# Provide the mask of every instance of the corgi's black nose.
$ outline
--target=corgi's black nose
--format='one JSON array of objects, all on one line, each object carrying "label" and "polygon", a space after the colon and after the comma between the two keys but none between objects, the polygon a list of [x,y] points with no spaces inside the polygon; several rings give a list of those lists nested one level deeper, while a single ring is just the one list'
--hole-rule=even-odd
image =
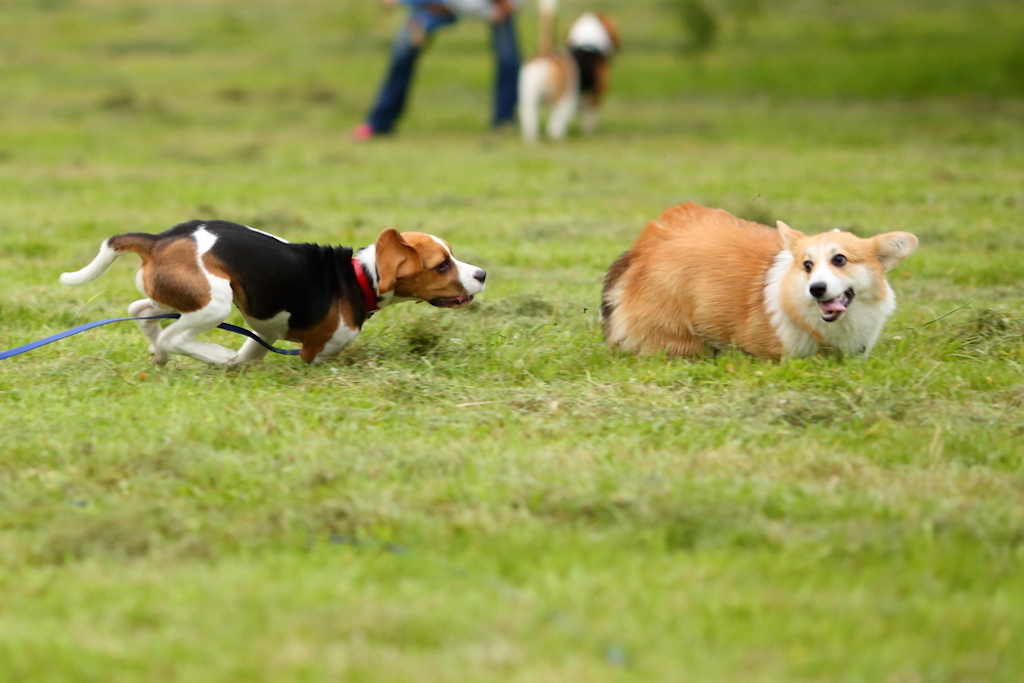
[{"label": "corgi's black nose", "polygon": [[473,277],[477,280],[482,284],[486,281],[486,272],[481,269],[477,269]]},{"label": "corgi's black nose", "polygon": [[814,282],[809,287],[809,291],[812,296],[817,299],[822,298],[825,294],[827,290],[827,285],[822,282]]}]

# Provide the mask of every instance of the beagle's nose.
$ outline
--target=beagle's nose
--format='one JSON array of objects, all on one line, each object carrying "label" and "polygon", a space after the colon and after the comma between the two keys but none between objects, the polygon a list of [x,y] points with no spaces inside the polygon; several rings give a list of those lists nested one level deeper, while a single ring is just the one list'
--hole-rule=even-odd
[{"label": "beagle's nose", "polygon": [[486,272],[481,269],[477,269],[473,276],[474,278],[482,284],[486,281]]},{"label": "beagle's nose", "polygon": [[827,290],[827,285],[822,282],[814,282],[809,287],[809,291],[812,296],[817,299],[822,298],[825,294]]}]

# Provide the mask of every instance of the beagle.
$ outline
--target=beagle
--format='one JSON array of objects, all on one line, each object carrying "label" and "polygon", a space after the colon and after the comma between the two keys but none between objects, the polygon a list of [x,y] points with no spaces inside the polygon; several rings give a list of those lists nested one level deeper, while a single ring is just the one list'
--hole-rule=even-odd
[{"label": "beagle", "polygon": [[553,47],[555,0],[540,0],[540,55],[523,65],[520,72],[518,106],[522,137],[528,143],[538,139],[540,110],[542,105],[549,104],[551,109],[546,127],[548,137],[557,141],[565,137],[570,123],[582,100],[583,110],[581,123],[584,132],[589,134],[596,130],[601,102],[608,85],[610,59],[620,48],[619,34],[615,24],[608,15],[600,12],[588,12],[582,15],[572,24],[567,37],[567,50],[557,53]]},{"label": "beagle", "polygon": [[274,235],[231,222],[193,220],[159,234],[127,233],[110,237],[102,243],[95,259],[79,271],[61,274],[60,283],[79,286],[100,277],[123,252],[136,252],[143,260],[135,278],[138,289],[145,297],[127,307],[132,318],[177,311],[182,316],[162,329],[158,320],[137,321],[156,364],[166,363],[170,354],[182,354],[207,363],[230,366],[262,358],[267,350],[254,340],[247,340],[237,352],[217,344],[197,341],[198,335],[217,326],[229,316],[233,303],[256,334],[269,344],[281,338],[302,344],[299,356],[308,363],[321,361],[350,345],[371,313],[392,303],[414,300],[445,308],[466,307],[484,287],[486,271],[455,259],[448,243],[434,236],[416,232],[400,233],[392,227],[381,232],[375,243],[354,253],[351,248],[290,243]]}]

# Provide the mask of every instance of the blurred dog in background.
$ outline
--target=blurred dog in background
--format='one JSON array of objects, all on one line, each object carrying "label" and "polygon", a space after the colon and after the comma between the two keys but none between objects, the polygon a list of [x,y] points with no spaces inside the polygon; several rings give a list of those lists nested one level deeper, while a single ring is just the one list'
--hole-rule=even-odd
[{"label": "blurred dog in background", "polygon": [[589,134],[596,130],[601,102],[608,85],[610,59],[620,48],[619,34],[614,22],[605,14],[598,12],[588,12],[580,16],[572,25],[568,33],[566,50],[556,51],[554,47],[556,0],[540,0],[540,55],[522,66],[519,81],[518,110],[523,139],[528,142],[536,142],[539,132],[541,106],[550,106],[546,129],[549,138],[559,140],[565,137],[570,123],[582,101],[583,109],[581,122],[583,131]]}]

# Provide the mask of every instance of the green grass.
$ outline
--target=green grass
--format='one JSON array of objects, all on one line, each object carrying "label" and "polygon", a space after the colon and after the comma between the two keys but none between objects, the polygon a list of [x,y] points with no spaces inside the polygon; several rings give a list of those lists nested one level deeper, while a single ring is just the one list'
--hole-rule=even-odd
[{"label": "green grass", "polygon": [[[1024,109],[1012,69],[1023,20],[1012,2],[864,2],[854,15],[825,2],[773,3],[744,30],[726,14],[718,47],[698,66],[675,53],[680,39],[667,3],[596,3],[621,15],[626,42],[600,135],[526,149],[510,134],[485,131],[489,67],[482,26],[467,24],[442,35],[424,63],[401,136],[360,146],[346,139],[373,94],[398,17],[366,3],[55,0],[7,3],[0,11],[0,349],[13,347],[86,321],[120,315],[135,295],[130,257],[85,288],[62,287],[56,275],[88,263],[102,238],[128,230],[158,231],[195,216],[234,219],[294,239],[363,246],[389,225],[444,235],[461,258],[488,268],[488,289],[469,310],[453,312],[408,304],[383,311],[339,359],[312,367],[282,356],[230,371],[183,359],[153,368],[140,333],[129,325],[100,328],[0,364],[0,680],[23,681],[866,681],[919,682],[1018,681],[1024,664],[1024,257]],[[913,231],[922,247],[891,276],[900,303],[871,359],[763,363],[734,353],[696,362],[625,356],[604,349],[597,313],[603,270],[661,208],[686,199],[807,230]],[[524,15],[524,43],[532,44],[533,10]]]}]

